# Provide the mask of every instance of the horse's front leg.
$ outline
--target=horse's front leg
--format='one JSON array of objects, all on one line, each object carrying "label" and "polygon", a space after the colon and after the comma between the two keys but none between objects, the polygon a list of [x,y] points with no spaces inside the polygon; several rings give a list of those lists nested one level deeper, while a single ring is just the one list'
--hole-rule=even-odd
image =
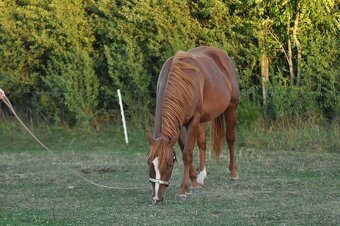
[{"label": "horse's front leg", "polygon": [[[196,188],[201,188],[201,185],[198,180],[195,168],[194,167],[192,163],[189,170],[189,175],[192,185],[191,183],[191,188],[195,189]],[[178,140],[178,143],[179,145],[183,156],[184,150],[186,139],[186,137],[182,130],[180,136]],[[198,133],[197,142],[200,148],[200,152],[201,151],[201,147],[199,142],[200,138],[200,134],[202,133],[202,127],[204,132],[204,124],[200,124],[199,127]],[[192,191],[195,192],[197,191]],[[203,135],[204,137],[204,134]]]},{"label": "horse's front leg", "polygon": [[189,176],[192,181],[192,186],[197,186],[196,173],[194,169],[192,164],[193,160],[193,149],[196,142],[198,131],[199,121],[200,119],[199,114],[195,114],[190,123],[188,126],[188,130],[184,148],[183,153],[184,170],[183,175],[182,183],[180,188],[178,192],[177,191],[177,196],[185,196],[186,193],[189,187]]}]

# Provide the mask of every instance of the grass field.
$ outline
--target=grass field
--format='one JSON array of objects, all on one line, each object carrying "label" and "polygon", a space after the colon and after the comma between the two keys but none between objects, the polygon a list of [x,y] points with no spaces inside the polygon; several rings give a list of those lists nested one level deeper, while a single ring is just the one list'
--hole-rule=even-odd
[{"label": "grass field", "polygon": [[[218,164],[208,157],[208,175],[203,192],[191,195],[186,201],[180,202],[174,199],[176,190],[179,187],[182,173],[182,160],[175,167],[172,183],[166,193],[165,202],[156,206],[151,205],[151,194],[146,163],[147,144],[144,132],[132,131],[130,135],[131,144],[127,145],[123,143],[124,139],[117,129],[108,128],[100,133],[82,132],[67,129],[41,130],[35,132],[63,160],[62,164],[37,145],[20,129],[10,124],[0,135],[1,142],[0,151],[0,225],[210,225],[340,225],[340,161],[339,128],[328,130],[309,128],[307,132],[292,128],[288,131],[279,129],[251,131],[241,129],[238,133],[237,156],[240,180],[237,184],[230,183],[227,168],[228,158],[224,154]],[[139,187],[131,190],[119,190],[103,189],[87,184],[67,171],[67,165],[84,176],[99,183],[126,188]],[[294,130],[297,136],[295,141],[287,142],[288,136],[294,136]],[[263,138],[269,134],[274,138]]]}]

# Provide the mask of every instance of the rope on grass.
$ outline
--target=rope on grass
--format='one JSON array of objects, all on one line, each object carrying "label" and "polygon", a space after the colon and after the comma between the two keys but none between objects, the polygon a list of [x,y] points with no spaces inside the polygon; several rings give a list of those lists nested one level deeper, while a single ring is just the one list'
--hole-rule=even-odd
[{"label": "rope on grass", "polygon": [[[0,91],[0,102],[3,101],[11,111],[15,117],[19,122],[27,131],[34,139],[38,144],[39,144],[46,150],[56,159],[61,163],[63,163],[62,159],[58,157],[58,156],[39,140],[29,128],[25,125],[17,114],[8,98],[6,96],[3,90],[1,88]],[[65,168],[70,172],[77,177],[90,184],[99,187],[108,189],[123,190],[144,190],[148,188],[144,186],[136,187],[127,187],[109,186],[100,184],[93,181],[89,179],[84,177],[80,174],[68,166],[65,165]]]}]

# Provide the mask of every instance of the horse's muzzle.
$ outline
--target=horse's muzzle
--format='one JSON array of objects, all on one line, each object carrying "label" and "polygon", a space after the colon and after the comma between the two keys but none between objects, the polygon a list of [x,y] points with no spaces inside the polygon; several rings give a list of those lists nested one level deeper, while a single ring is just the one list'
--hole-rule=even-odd
[{"label": "horse's muzzle", "polygon": [[160,199],[152,199],[152,204],[155,205],[159,204],[159,203],[163,202],[164,198],[163,197]]}]

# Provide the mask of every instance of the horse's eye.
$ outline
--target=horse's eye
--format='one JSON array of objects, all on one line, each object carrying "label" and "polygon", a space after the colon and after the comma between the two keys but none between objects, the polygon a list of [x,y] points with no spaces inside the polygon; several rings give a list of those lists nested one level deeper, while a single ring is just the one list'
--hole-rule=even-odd
[{"label": "horse's eye", "polygon": [[174,162],[177,161],[176,154],[175,156],[174,154],[173,159]]}]

